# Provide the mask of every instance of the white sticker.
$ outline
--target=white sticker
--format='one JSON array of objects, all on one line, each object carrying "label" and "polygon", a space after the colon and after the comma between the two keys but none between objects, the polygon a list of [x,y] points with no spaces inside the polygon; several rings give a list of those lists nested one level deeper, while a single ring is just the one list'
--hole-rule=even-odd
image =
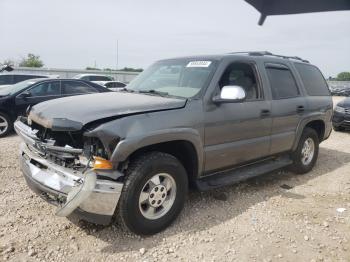
[{"label": "white sticker", "polygon": [[192,61],[188,63],[186,67],[209,67],[212,62],[210,61]]}]

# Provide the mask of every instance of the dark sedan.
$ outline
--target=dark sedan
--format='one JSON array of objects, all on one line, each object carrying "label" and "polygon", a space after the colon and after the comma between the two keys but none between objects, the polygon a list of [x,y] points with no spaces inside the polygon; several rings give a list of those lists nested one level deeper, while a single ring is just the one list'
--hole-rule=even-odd
[{"label": "dark sedan", "polygon": [[339,102],[334,109],[333,119],[332,119],[334,131],[341,131],[346,129],[350,129],[350,98],[345,98],[345,99]]},{"label": "dark sedan", "polygon": [[4,137],[12,130],[15,119],[20,115],[25,115],[26,110],[28,107],[44,101],[69,96],[87,94],[105,92],[110,92],[110,90],[97,84],[88,81],[71,79],[30,79],[11,86],[4,87],[0,87],[0,137]]}]

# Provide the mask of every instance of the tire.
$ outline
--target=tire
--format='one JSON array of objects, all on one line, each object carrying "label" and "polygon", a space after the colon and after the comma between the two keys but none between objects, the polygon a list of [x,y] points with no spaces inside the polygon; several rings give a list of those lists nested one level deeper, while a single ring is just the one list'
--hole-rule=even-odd
[{"label": "tire", "polygon": [[4,137],[6,136],[12,131],[13,127],[13,123],[8,115],[4,114],[5,113],[0,112],[0,137]]},{"label": "tire", "polygon": [[[292,153],[293,165],[292,163],[291,170],[294,172],[298,174],[304,174],[312,170],[316,162],[318,157],[319,147],[319,140],[317,132],[314,129],[310,128],[305,128],[300,138],[298,146],[295,152]],[[313,151],[312,156],[307,157],[303,154],[303,150],[306,143],[311,147],[312,147],[311,143],[313,143],[313,150],[309,151],[309,152]]]},{"label": "tire", "polygon": [[333,126],[333,129],[336,131],[343,131],[346,129],[343,127],[339,126],[335,127],[337,126]]},{"label": "tire", "polygon": [[[184,166],[173,156],[165,153],[157,152],[150,152],[140,156],[133,160],[126,171],[126,177],[119,202],[119,219],[126,228],[139,235],[149,235],[157,233],[169,226],[177,217],[183,208],[188,191],[188,178]],[[160,180],[150,181],[150,179],[158,176]],[[152,204],[157,205],[164,200],[161,206],[157,207],[152,206]],[[160,190],[166,193],[166,197]],[[168,186],[171,182],[172,187]],[[141,199],[141,192],[143,197]]]}]

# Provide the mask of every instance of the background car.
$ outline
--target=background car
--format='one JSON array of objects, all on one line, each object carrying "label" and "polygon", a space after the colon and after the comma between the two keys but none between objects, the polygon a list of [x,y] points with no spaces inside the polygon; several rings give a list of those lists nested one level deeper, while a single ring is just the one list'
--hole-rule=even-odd
[{"label": "background car", "polygon": [[94,82],[101,85],[113,91],[118,91],[123,88],[126,87],[126,84],[122,82],[118,81],[101,81],[97,82]]},{"label": "background car", "polygon": [[93,82],[108,81],[114,81],[114,78],[111,76],[104,75],[92,74],[79,74],[73,77],[75,79],[79,79]]},{"label": "background car", "polygon": [[4,85],[12,85],[17,83],[23,81],[30,79],[39,78],[48,78],[49,76],[42,75],[38,75],[20,74],[10,74],[6,73],[8,74],[0,74],[0,87]]},{"label": "background car", "polygon": [[4,137],[12,130],[15,119],[20,115],[24,115],[28,107],[44,101],[69,96],[87,94],[105,92],[110,92],[110,90],[97,84],[92,83],[88,81],[71,79],[42,79],[38,78],[24,81],[11,86],[0,88],[0,137]]},{"label": "background car", "polygon": [[332,120],[333,128],[336,131],[342,131],[350,128],[350,98],[345,98],[345,99],[339,102],[334,109],[334,112]]}]

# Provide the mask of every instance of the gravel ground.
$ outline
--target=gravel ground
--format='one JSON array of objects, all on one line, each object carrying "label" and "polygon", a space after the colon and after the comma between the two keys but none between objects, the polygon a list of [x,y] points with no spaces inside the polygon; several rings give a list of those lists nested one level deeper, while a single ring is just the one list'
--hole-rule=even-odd
[{"label": "gravel ground", "polygon": [[[321,145],[319,159],[313,171],[301,176],[286,172],[273,173],[213,192],[191,192],[183,212],[174,224],[162,233],[146,238],[141,238],[124,231],[117,225],[103,227],[85,223],[74,218],[67,219],[54,216],[54,207],[46,203],[28,189],[20,172],[17,160],[19,138],[14,135],[0,140],[0,260],[21,261],[178,261],[350,261],[350,138],[348,133],[333,132],[330,138]],[[346,208],[344,212],[338,212],[337,208]]]}]

